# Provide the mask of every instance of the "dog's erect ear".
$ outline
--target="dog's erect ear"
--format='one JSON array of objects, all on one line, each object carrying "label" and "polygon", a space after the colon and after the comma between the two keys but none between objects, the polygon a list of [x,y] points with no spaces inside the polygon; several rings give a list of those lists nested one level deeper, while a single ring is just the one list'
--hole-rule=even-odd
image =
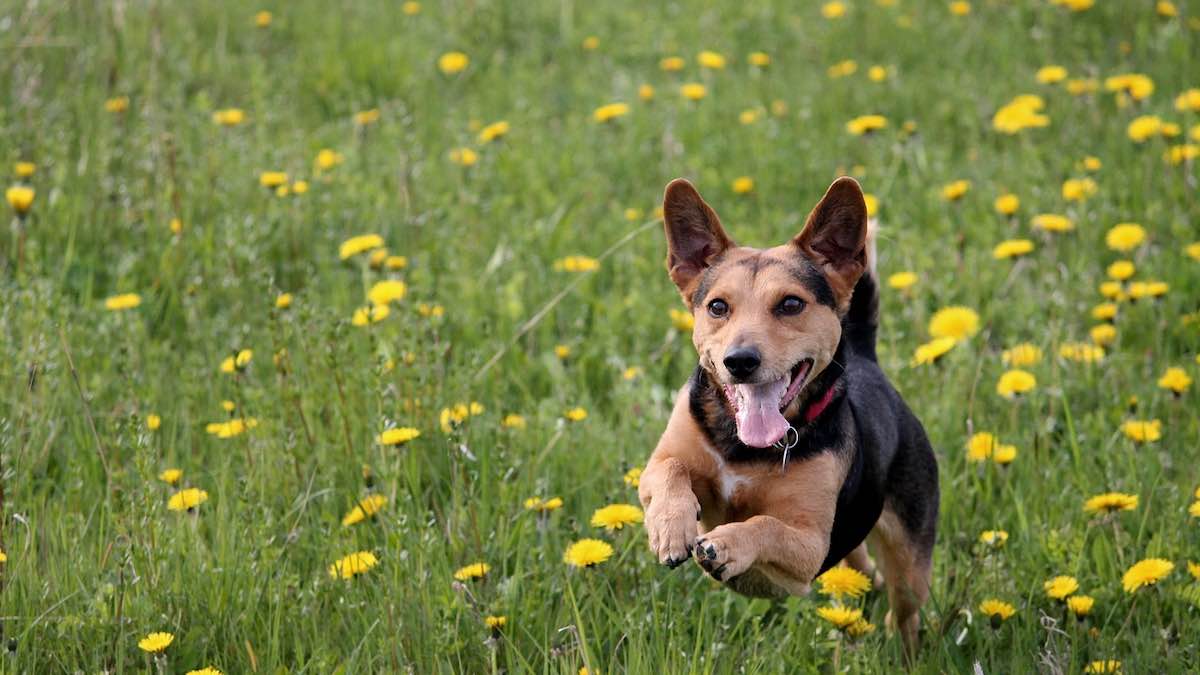
[{"label": "dog's erect ear", "polygon": [[855,179],[846,176],[836,179],[810,214],[802,231],[792,242],[807,257],[822,267],[833,288],[839,307],[844,307],[848,301],[855,285],[865,269],[866,261],[867,210],[862,190]]},{"label": "dog's erect ear", "polygon": [[735,245],[725,232],[717,215],[701,197],[691,183],[684,179],[676,179],[667,186],[663,202],[664,225],[668,246],[667,266],[671,278],[689,304],[691,287],[716,256]]}]

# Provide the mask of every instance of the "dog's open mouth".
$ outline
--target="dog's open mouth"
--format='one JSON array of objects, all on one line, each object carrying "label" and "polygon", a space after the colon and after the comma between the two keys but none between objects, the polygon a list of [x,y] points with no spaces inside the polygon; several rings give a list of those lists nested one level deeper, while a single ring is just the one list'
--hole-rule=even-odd
[{"label": "dog's open mouth", "polygon": [[787,432],[789,424],[783,414],[788,405],[795,399],[806,382],[813,365],[813,359],[805,358],[792,367],[789,374],[771,382],[750,384],[727,384],[723,386],[725,395],[733,409],[739,438],[745,445],[762,448],[769,447],[781,439]]}]

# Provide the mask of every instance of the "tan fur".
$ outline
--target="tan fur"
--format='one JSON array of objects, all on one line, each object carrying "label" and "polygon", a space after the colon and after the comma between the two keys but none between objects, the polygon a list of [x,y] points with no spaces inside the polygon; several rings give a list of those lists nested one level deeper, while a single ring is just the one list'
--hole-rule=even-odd
[{"label": "tan fur", "polygon": [[918,555],[905,529],[894,512],[886,504],[884,510],[868,538],[868,543],[880,567],[888,592],[890,610],[886,622],[890,630],[898,630],[911,653],[917,646],[917,636],[920,622],[918,611],[928,598],[931,579],[931,560]]}]

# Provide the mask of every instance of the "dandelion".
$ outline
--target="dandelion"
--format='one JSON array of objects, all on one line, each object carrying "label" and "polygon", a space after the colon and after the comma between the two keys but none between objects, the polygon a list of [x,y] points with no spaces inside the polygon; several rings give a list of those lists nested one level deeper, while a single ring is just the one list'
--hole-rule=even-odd
[{"label": "dandelion", "polygon": [[230,374],[244,371],[253,359],[253,351],[248,349],[241,349],[223,360],[220,366],[220,372]]},{"label": "dandelion", "polygon": [[1135,442],[1140,443],[1144,443],[1158,441],[1161,437],[1161,421],[1157,419],[1151,420],[1128,420],[1122,423],[1120,428],[1126,437]]},{"label": "dandelion", "polygon": [[864,193],[863,196],[864,201],[868,218],[872,218],[878,213],[879,201],[877,197],[870,193]]},{"label": "dandelion", "polygon": [[593,51],[599,47],[600,41],[598,37],[594,36],[588,36],[582,41],[581,45],[584,50]]},{"label": "dandelion", "polygon": [[403,3],[401,7],[404,14],[410,16],[414,16],[420,13],[422,8],[421,3],[414,0],[410,0]]},{"label": "dandelion", "polygon": [[651,101],[655,96],[655,88],[649,84],[644,83],[638,86],[637,94],[640,101]]},{"label": "dandelion", "polygon": [[403,444],[420,437],[421,433],[418,429],[410,427],[399,427],[385,430],[377,436],[376,440],[379,444],[395,446]]},{"label": "dandelion", "polygon": [[1089,336],[1093,343],[1098,346],[1103,347],[1111,344],[1115,341],[1117,333],[1115,326],[1108,323],[1104,323],[1093,326],[1089,331]]},{"label": "dandelion", "polygon": [[35,163],[27,161],[17,161],[14,165],[14,174],[19,178],[27,178],[33,175],[36,171],[37,167]]},{"label": "dandelion", "polygon": [[589,272],[598,270],[600,267],[600,263],[597,259],[581,255],[572,255],[557,260],[553,263],[553,267],[556,271],[577,272]]},{"label": "dandelion", "polygon": [[244,122],[246,116],[244,110],[237,108],[218,109],[212,113],[212,119],[213,123],[223,126],[229,127],[238,126]]},{"label": "dandelion", "polygon": [[214,667],[211,666],[196,670],[189,670],[185,675],[223,675],[221,671]]},{"label": "dandelion", "polygon": [[580,422],[586,419],[588,415],[587,411],[581,407],[575,407],[567,410],[564,414],[565,418],[573,422]]},{"label": "dandelion", "polygon": [[1058,214],[1039,214],[1032,219],[1032,224],[1034,228],[1050,232],[1066,232],[1074,229],[1074,224],[1068,217]]},{"label": "dandelion", "polygon": [[174,634],[167,632],[152,632],[138,642],[138,647],[145,652],[156,654],[161,653],[167,649],[172,643],[174,639]]},{"label": "dandelion", "polygon": [[364,127],[375,123],[381,118],[381,111],[377,108],[373,108],[357,112],[353,116],[353,121],[357,126]]},{"label": "dandelion", "polygon": [[1200,263],[1200,242],[1195,242],[1187,245],[1184,250],[1187,256]]},{"label": "dandelion", "polygon": [[484,618],[484,622],[485,626],[494,632],[498,632],[507,625],[507,617],[503,616],[489,615]]},{"label": "dandelion", "polygon": [[206,432],[215,436],[220,439],[226,439],[238,436],[248,430],[257,427],[258,423],[257,419],[252,418],[238,418],[230,420],[226,422],[212,423],[206,426]]},{"label": "dandelion", "polygon": [[1136,101],[1142,100],[1148,97],[1154,92],[1155,88],[1153,80],[1144,74],[1134,73],[1129,73],[1112,76],[1105,79],[1104,86],[1106,91],[1123,94]]},{"label": "dandelion", "polygon": [[386,269],[394,271],[403,269],[408,266],[408,259],[406,256],[394,255],[389,255],[384,258],[384,266]]},{"label": "dandelion", "polygon": [[961,306],[951,306],[940,309],[931,317],[928,327],[929,334],[934,337],[950,337],[960,341],[975,335],[979,329],[979,316],[974,310]]},{"label": "dandelion", "polygon": [[1102,163],[1099,158],[1092,156],[1086,156],[1081,162],[1082,168],[1088,171],[1094,172],[1100,170],[1102,167]]},{"label": "dandelion", "polygon": [[618,102],[604,105],[596,109],[593,113],[593,119],[599,123],[605,123],[624,116],[628,114],[630,110],[630,106],[625,103]]},{"label": "dandelion", "polygon": [[681,95],[688,100],[697,101],[707,97],[707,88],[702,84],[693,82],[681,85],[679,90]]},{"label": "dandelion", "polygon": [[1068,71],[1064,67],[1057,65],[1048,65],[1038,69],[1035,75],[1036,81],[1041,84],[1055,84],[1064,81],[1068,75]]},{"label": "dandelion", "polygon": [[6,563],[8,559],[7,556],[3,550],[0,550],[0,564],[2,564]]},{"label": "dandelion", "polygon": [[1135,301],[1144,298],[1153,298],[1160,297],[1169,291],[1169,285],[1164,282],[1156,281],[1140,281],[1131,283],[1128,288],[1128,298]]},{"label": "dandelion", "polygon": [[967,455],[968,460],[976,462],[980,462],[991,458],[997,444],[998,440],[995,435],[989,432],[977,432],[970,437],[966,443]]},{"label": "dandelion", "polygon": [[826,2],[821,8],[821,13],[824,18],[832,20],[842,18],[846,13],[846,5],[842,2],[835,0],[830,2]]},{"label": "dandelion", "polygon": [[1074,577],[1068,576],[1057,576],[1043,583],[1043,587],[1048,597],[1054,600],[1063,601],[1069,596],[1077,591],[1079,587],[1078,581]]},{"label": "dandelion", "polygon": [[568,345],[560,344],[555,346],[554,351],[557,358],[561,360],[565,360],[571,355],[571,349]]},{"label": "dandelion", "polygon": [[752,52],[747,56],[747,62],[751,65],[762,68],[770,65],[771,61],[771,57],[767,54],[760,51]]},{"label": "dandelion", "polygon": [[735,194],[748,194],[754,190],[754,182],[752,178],[748,176],[741,176],[732,181],[731,188]]},{"label": "dandelion", "polygon": [[1100,362],[1105,357],[1105,352],[1102,346],[1079,342],[1077,343],[1067,343],[1060,345],[1059,352],[1060,357],[1073,361],[1091,364]]},{"label": "dandelion", "polygon": [[561,497],[554,497],[547,499],[543,499],[539,497],[532,497],[524,500],[524,507],[528,510],[543,512],[543,513],[559,509],[563,506],[563,501]]},{"label": "dandelion", "polygon": [[292,183],[291,190],[292,194],[297,195],[305,194],[309,189],[309,183],[304,180],[298,180]]},{"label": "dandelion", "polygon": [[1155,5],[1157,14],[1161,17],[1166,18],[1173,18],[1178,16],[1178,9],[1174,3],[1169,0],[1158,0]]},{"label": "dandelion", "polygon": [[343,163],[345,158],[340,152],[327,148],[319,150],[314,160],[314,164],[319,171],[327,171]]},{"label": "dandelion", "polygon": [[1004,241],[997,245],[993,250],[993,257],[998,260],[1014,258],[1028,254],[1034,250],[1034,244],[1031,240],[1025,239],[1013,239]]},{"label": "dandelion", "polygon": [[1085,512],[1094,513],[1112,513],[1118,511],[1127,511],[1136,509],[1139,502],[1138,496],[1124,493],[1111,492],[1097,495],[1086,500],[1083,507]]},{"label": "dandelion", "polygon": [[438,67],[444,74],[449,75],[460,73],[468,67],[469,63],[469,58],[465,53],[457,51],[451,51],[441,55],[438,60]]},{"label": "dandelion", "polygon": [[622,373],[622,379],[626,381],[631,381],[636,379],[641,376],[643,372],[642,368],[635,366],[629,366]]},{"label": "dandelion", "polygon": [[887,79],[888,71],[885,67],[878,65],[873,65],[867,69],[867,75],[869,80],[877,83],[882,82]]},{"label": "dandelion", "polygon": [[1009,535],[1007,531],[1001,530],[987,530],[980,533],[979,541],[983,544],[995,548],[1000,548],[1007,542]]},{"label": "dandelion", "polygon": [[341,522],[344,527],[347,527],[359,523],[379,512],[387,503],[387,497],[383,495],[375,494],[367,496],[360,500],[356,506],[345,514]]},{"label": "dandelion", "polygon": [[952,337],[947,336],[936,338],[915,348],[912,365],[925,365],[934,363],[939,359],[950,351],[957,345],[959,341]]},{"label": "dandelion", "polygon": [[1131,566],[1124,574],[1122,578],[1122,584],[1126,593],[1133,593],[1141,588],[1154,585],[1165,578],[1174,568],[1174,562],[1159,558],[1149,558],[1138,562]]},{"label": "dandelion", "polygon": [[208,493],[204,490],[196,488],[186,488],[175,493],[169,498],[167,506],[169,510],[178,512],[187,511],[191,511],[208,500]]},{"label": "dandelion", "polygon": [[287,173],[280,171],[266,171],[260,173],[259,178],[260,185],[269,189],[275,189],[287,183],[289,179]]},{"label": "dandelion", "polygon": [[971,12],[971,4],[964,0],[956,0],[949,3],[948,7],[951,14],[955,16],[968,16]]},{"label": "dandelion", "polygon": [[119,96],[108,98],[104,104],[104,108],[108,113],[118,114],[127,111],[130,101],[127,96]]},{"label": "dandelion", "polygon": [[155,431],[159,429],[161,425],[161,416],[152,413],[147,415],[146,422],[147,428],[151,431]]},{"label": "dandelion", "polygon": [[1083,595],[1074,595],[1066,599],[1066,603],[1068,608],[1076,617],[1081,619],[1090,613],[1094,605],[1094,597]]},{"label": "dandelion", "polygon": [[1041,361],[1043,353],[1040,347],[1030,343],[1020,343],[1002,352],[1002,360],[1005,365],[1013,367],[1021,367],[1033,365]]},{"label": "dandelion", "polygon": [[274,304],[277,309],[289,309],[293,301],[293,294],[284,292],[278,295],[275,300]]},{"label": "dandelion", "polygon": [[842,606],[827,606],[818,608],[817,613],[819,617],[828,622],[840,630],[847,628],[863,618],[861,609],[854,609]]},{"label": "dandelion", "polygon": [[1146,234],[1145,229],[1138,223],[1120,223],[1111,228],[1106,234],[1105,241],[1108,248],[1121,252],[1127,252],[1136,248],[1144,242]]},{"label": "dandelion", "polygon": [[1026,129],[1047,127],[1050,122],[1049,117],[1041,113],[1045,104],[1041,97],[1030,94],[1024,94],[1016,97],[997,110],[992,119],[993,130],[1010,135],[1014,135]]},{"label": "dandelion", "polygon": [[178,484],[181,479],[183,474],[182,470],[175,468],[170,468],[163,471],[158,475],[159,479],[171,486]]},{"label": "dandelion", "polygon": [[522,415],[516,414],[510,414],[501,419],[501,424],[502,426],[509,429],[520,430],[526,428],[526,419]]},{"label": "dandelion", "polygon": [[1088,78],[1076,78],[1067,81],[1066,86],[1068,93],[1074,96],[1081,96],[1096,93],[1099,89],[1099,83],[1096,79]]},{"label": "dandelion", "polygon": [[1005,444],[1000,444],[995,447],[992,457],[993,461],[998,465],[1005,466],[1012,463],[1018,455],[1018,451],[1015,445]]},{"label": "dandelion", "polygon": [[592,567],[604,562],[610,558],[613,552],[613,547],[606,542],[595,539],[585,538],[571,544],[564,553],[564,562],[576,568],[583,568]]},{"label": "dandelion", "polygon": [[1164,154],[1164,161],[1176,166],[1200,158],[1200,145],[1190,144],[1181,144],[1169,147]]},{"label": "dandelion", "polygon": [[881,115],[873,114],[856,117],[845,124],[846,128],[849,133],[856,136],[864,135],[887,127],[887,118]]},{"label": "dandelion", "polygon": [[1192,378],[1182,368],[1176,367],[1169,367],[1157,381],[1158,387],[1169,390],[1178,397],[1186,392],[1192,383]]},{"label": "dandelion", "polygon": [[1011,369],[1002,374],[995,389],[999,395],[1011,400],[1034,389],[1037,383],[1033,374],[1021,369]]},{"label": "dandelion", "polygon": [[610,531],[623,529],[627,525],[643,522],[643,513],[640,508],[629,504],[613,504],[596,510],[593,514],[590,522],[593,527],[603,527]]},{"label": "dandelion", "polygon": [[716,52],[708,50],[703,50],[697,56],[697,62],[702,68],[713,69],[723,69],[726,64],[726,60],[724,56]]},{"label": "dandelion", "polygon": [[1118,673],[1121,669],[1121,661],[1115,660],[1097,660],[1089,663],[1084,670],[1085,673]]},{"label": "dandelion", "polygon": [[386,305],[374,305],[356,308],[351,318],[351,325],[358,327],[362,327],[379,322],[387,318],[390,314],[390,307]]},{"label": "dandelion", "polygon": [[631,467],[623,476],[623,481],[628,487],[638,488],[640,485],[640,478],[643,471],[642,467]]},{"label": "dandelion", "polygon": [[500,139],[507,135],[510,130],[510,124],[506,121],[502,120],[487,125],[482,128],[479,133],[477,139],[480,144],[487,144]]},{"label": "dandelion", "polygon": [[34,188],[18,185],[7,188],[5,192],[6,201],[16,214],[20,217],[25,216],[31,208],[36,194]]},{"label": "dandelion", "polygon": [[1067,201],[1083,201],[1097,192],[1098,188],[1094,180],[1090,178],[1080,178],[1065,180],[1062,186],[1062,196]]},{"label": "dandelion", "polygon": [[1105,302],[1094,306],[1091,311],[1091,315],[1093,319],[1104,321],[1111,321],[1116,317],[1118,310],[1118,304],[1110,302]]},{"label": "dandelion", "polygon": [[375,283],[368,292],[367,298],[369,302],[375,305],[384,305],[401,300],[405,297],[408,288],[404,282],[397,280],[384,280]]},{"label": "dandelion", "polygon": [[918,281],[918,276],[914,273],[910,271],[901,271],[888,276],[887,283],[890,288],[901,291],[907,290],[913,287]]},{"label": "dandelion", "polygon": [[874,632],[876,628],[874,624],[872,624],[864,619],[860,619],[849,625],[846,629],[847,634],[854,638],[859,638]]},{"label": "dandelion", "polygon": [[377,565],[379,561],[375,555],[368,551],[359,551],[343,557],[329,566],[328,571],[330,577],[335,579],[350,580],[356,576],[364,574]]},{"label": "dandelion", "polygon": [[979,606],[979,611],[990,619],[991,624],[994,629],[999,628],[1000,624],[1015,614],[1015,607],[1010,604],[994,598],[990,598],[981,602]]},{"label": "dandelion", "polygon": [[815,579],[820,587],[819,592],[839,600],[843,598],[858,598],[865,594],[870,588],[871,582],[866,575],[852,568],[843,566],[831,567]]},{"label": "dandelion", "polygon": [[997,197],[993,205],[996,212],[1002,215],[1010,216],[1018,210],[1020,205],[1020,200],[1017,195],[1010,193],[1006,193]]},{"label": "dandelion", "polygon": [[1161,134],[1163,126],[1163,122],[1158,116],[1152,115],[1142,115],[1132,120],[1127,127],[1127,134],[1130,139],[1137,143],[1142,143],[1150,138]]},{"label": "dandelion", "polygon": [[677,330],[683,332],[691,332],[694,327],[694,314],[682,310],[670,309],[669,314],[672,326]]},{"label": "dandelion", "polygon": [[686,64],[685,60],[681,57],[677,56],[670,56],[662,59],[659,64],[661,70],[669,72],[674,72],[682,70]]},{"label": "dandelion", "polygon": [[960,199],[970,190],[971,182],[967,180],[960,179],[944,185],[941,190],[941,195],[944,200],[949,201],[956,201]]},{"label": "dandelion", "polygon": [[138,307],[142,300],[140,295],[135,293],[128,293],[108,297],[105,301],[105,306],[108,311],[122,311]]},{"label": "dandelion", "polygon": [[857,62],[852,59],[847,59],[834,64],[827,69],[827,75],[832,79],[836,79],[852,75],[857,71]]}]

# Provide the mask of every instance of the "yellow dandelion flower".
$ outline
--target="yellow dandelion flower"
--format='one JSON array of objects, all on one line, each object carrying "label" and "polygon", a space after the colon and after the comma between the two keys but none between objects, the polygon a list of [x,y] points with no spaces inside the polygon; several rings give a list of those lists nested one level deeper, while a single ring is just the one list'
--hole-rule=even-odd
[{"label": "yellow dandelion flower", "polygon": [[580,422],[587,418],[588,414],[584,408],[580,407],[575,407],[567,410],[564,414],[565,418],[573,422]]},{"label": "yellow dandelion flower", "polygon": [[852,625],[856,622],[862,620],[862,609],[850,608],[842,606],[824,606],[817,609],[818,616],[839,629],[845,629]]},{"label": "yellow dandelion flower", "polygon": [[1178,395],[1185,393],[1192,383],[1192,378],[1182,368],[1176,367],[1169,367],[1157,381],[1158,387],[1169,390]]},{"label": "yellow dandelion flower", "polygon": [[366,234],[352,237],[342,242],[339,248],[339,258],[344,260],[359,254],[379,248],[384,247],[384,240],[379,234]]},{"label": "yellow dandelion flower", "polygon": [[1110,302],[1107,302],[1098,304],[1092,308],[1091,315],[1093,319],[1105,321],[1112,321],[1116,317],[1118,310],[1118,304]]},{"label": "yellow dandelion flower", "polygon": [[751,65],[758,67],[768,67],[771,63],[771,58],[767,53],[759,51],[751,52],[747,57],[747,62]]},{"label": "yellow dandelion flower", "polygon": [[1007,531],[1001,530],[987,530],[980,533],[979,541],[985,545],[996,548],[1000,548],[1008,541],[1009,535]]},{"label": "yellow dandelion flower", "polygon": [[669,309],[669,316],[673,327],[682,332],[689,332],[693,330],[694,326],[694,315],[683,310]]},{"label": "yellow dandelion flower", "polygon": [[937,338],[920,345],[915,349],[912,361],[912,365],[916,366],[932,364],[948,353],[958,344],[958,340],[952,337],[947,336]]},{"label": "yellow dandelion flower", "polygon": [[1005,365],[1013,367],[1021,367],[1033,365],[1041,361],[1043,354],[1042,349],[1031,343],[1020,343],[1002,352],[1002,360]]},{"label": "yellow dandelion flower", "polygon": [[1037,128],[1044,128],[1050,124],[1050,118],[1041,112],[1045,105],[1043,99],[1037,95],[1025,94],[1016,97],[998,109],[992,119],[993,129],[1003,134],[1014,135],[1026,129]]},{"label": "yellow dandelion flower", "polygon": [[181,479],[183,475],[182,470],[175,468],[171,468],[163,470],[159,475],[159,479],[168,484],[169,485],[176,485]]},{"label": "yellow dandelion flower", "polygon": [[858,65],[856,61],[852,59],[847,59],[834,64],[827,69],[827,74],[831,79],[835,79],[849,76],[857,72]]},{"label": "yellow dandelion flower", "polygon": [[901,291],[907,290],[913,287],[918,281],[918,277],[914,272],[908,271],[901,271],[888,276],[887,283],[890,288]]},{"label": "yellow dandelion flower", "polygon": [[142,650],[148,653],[160,653],[164,651],[171,645],[174,640],[174,634],[167,632],[152,632],[138,642],[138,647]]},{"label": "yellow dandelion flower", "polygon": [[681,57],[677,56],[670,56],[662,59],[659,64],[661,69],[668,72],[674,72],[682,70],[686,64],[685,60]]},{"label": "yellow dandelion flower", "polygon": [[998,381],[996,388],[997,393],[1005,398],[1012,399],[1033,390],[1037,384],[1035,376],[1027,371],[1019,369],[1011,369],[1002,374]]},{"label": "yellow dandelion flower", "polygon": [[1013,214],[1020,208],[1020,200],[1017,195],[1010,193],[1006,193],[997,197],[993,205],[995,210],[1002,215],[1008,216]]},{"label": "yellow dandelion flower", "polygon": [[454,578],[459,581],[468,581],[482,578],[486,576],[492,567],[486,562],[476,562],[460,568],[454,572]]},{"label": "yellow dandelion flower", "polygon": [[1134,263],[1128,260],[1118,260],[1109,265],[1106,270],[1107,275],[1111,278],[1119,281],[1123,281],[1128,279],[1134,275],[1136,270]]},{"label": "yellow dandelion flower", "polygon": [[390,309],[388,305],[372,305],[356,309],[352,316],[351,321],[352,325],[359,327],[367,326],[370,324],[377,323],[387,318],[390,314]]},{"label": "yellow dandelion flower", "polygon": [[881,115],[873,114],[860,116],[852,119],[846,123],[846,130],[851,134],[857,136],[868,134],[886,127],[888,123],[887,118]]},{"label": "yellow dandelion flower", "polygon": [[1098,92],[1100,84],[1098,80],[1091,78],[1076,78],[1066,81],[1066,88],[1068,93],[1074,96],[1081,96]]},{"label": "yellow dandelion flower", "polygon": [[1165,578],[1174,568],[1174,562],[1159,558],[1148,558],[1134,564],[1125,572],[1122,578],[1123,589],[1128,593],[1133,593],[1141,588],[1154,585]]},{"label": "yellow dandelion flower", "polygon": [[27,178],[33,175],[36,171],[37,167],[35,163],[27,161],[17,161],[14,165],[14,174],[19,178]]},{"label": "yellow dandelion flower", "polygon": [[1145,229],[1139,223],[1119,223],[1110,229],[1106,234],[1106,245],[1114,251],[1127,252],[1136,248],[1144,242],[1146,235]]},{"label": "yellow dandelion flower", "polygon": [[991,459],[997,464],[1003,466],[1010,464],[1014,461],[1018,455],[1018,451],[1015,445],[1005,444],[999,444],[995,448]]},{"label": "yellow dandelion flower", "polygon": [[1073,361],[1090,364],[1099,362],[1105,358],[1105,352],[1102,346],[1079,342],[1077,343],[1067,343],[1060,345],[1059,352],[1060,357]]},{"label": "yellow dandelion flower", "polygon": [[967,457],[969,461],[979,462],[984,461],[992,457],[994,451],[999,441],[995,435],[989,432],[977,432],[970,437],[966,443]]},{"label": "yellow dandelion flower", "polygon": [[967,180],[960,179],[944,185],[941,190],[941,195],[944,200],[949,201],[956,201],[960,199],[970,190],[971,182]]},{"label": "yellow dandelion flower", "polygon": [[1068,76],[1068,72],[1066,68],[1058,65],[1049,65],[1039,68],[1035,75],[1036,82],[1043,84],[1055,84],[1064,81]]},{"label": "yellow dandelion flower", "polygon": [[1008,619],[1015,614],[1015,607],[1008,603],[994,598],[990,598],[981,602],[979,606],[979,611],[990,619],[993,627],[998,627],[1001,622]]},{"label": "yellow dandelion flower", "polygon": [[484,623],[487,628],[497,631],[505,627],[507,623],[507,617],[503,616],[489,615],[484,618]]},{"label": "yellow dandelion flower", "polygon": [[600,263],[597,259],[581,255],[572,255],[557,260],[553,263],[553,267],[556,271],[577,272],[591,272],[600,269]]},{"label": "yellow dandelion flower", "polygon": [[707,96],[707,88],[703,84],[691,82],[681,85],[679,90],[681,95],[685,98],[694,101],[701,100]]},{"label": "yellow dandelion flower", "polygon": [[377,436],[376,441],[382,445],[390,445],[395,446],[403,444],[420,437],[421,433],[418,429],[410,427],[399,427],[385,430]]},{"label": "yellow dandelion flower", "polygon": [[971,4],[965,0],[955,0],[949,3],[948,8],[952,15],[961,17],[969,15],[972,9]]},{"label": "yellow dandelion flower", "polygon": [[959,340],[963,340],[976,334],[979,330],[979,316],[974,310],[961,306],[951,306],[940,309],[931,317],[928,328],[930,335],[934,337],[949,337]]},{"label": "yellow dandelion flower", "polygon": [[340,152],[327,148],[320,149],[315,158],[314,163],[318,171],[327,171],[343,163],[345,157]]},{"label": "yellow dandelion flower", "polygon": [[368,551],[359,551],[343,557],[329,566],[328,571],[330,578],[348,580],[365,573],[376,566],[379,562],[376,556]]},{"label": "yellow dandelion flower", "polygon": [[478,134],[477,139],[480,144],[487,144],[502,138],[508,134],[511,127],[508,121],[502,120],[487,125],[482,128]]},{"label": "yellow dandelion flower", "polygon": [[655,96],[656,90],[652,85],[645,83],[638,86],[637,94],[640,101],[651,101]]},{"label": "yellow dandelion flower", "polygon": [[837,599],[846,598],[858,598],[865,594],[871,587],[871,581],[867,576],[855,569],[844,566],[837,566],[831,568],[817,577],[816,580],[820,587],[819,592]]},{"label": "yellow dandelion flower", "polygon": [[630,107],[627,103],[619,102],[604,105],[599,107],[593,111],[593,119],[599,123],[605,123],[627,115],[630,111]]},{"label": "yellow dandelion flower", "polygon": [[1074,229],[1074,224],[1068,217],[1058,214],[1038,214],[1032,220],[1032,224],[1034,228],[1050,232],[1066,232]]},{"label": "yellow dandelion flower", "polygon": [[238,126],[244,122],[246,116],[244,110],[237,108],[218,109],[212,113],[212,119],[213,123],[223,126],[229,127]]},{"label": "yellow dandelion flower", "polygon": [[450,51],[441,55],[438,60],[438,67],[444,74],[451,75],[459,73],[465,70],[469,64],[469,57],[465,53],[458,51]]},{"label": "yellow dandelion flower", "polygon": [[288,182],[289,178],[287,173],[280,171],[266,171],[260,173],[259,178],[260,185],[269,189],[274,189],[284,185]]},{"label": "yellow dandelion flower", "polygon": [[179,512],[192,510],[208,500],[208,493],[204,490],[196,488],[186,488],[175,493],[169,498],[167,506],[169,510]]},{"label": "yellow dandelion flower", "polygon": [[186,675],[223,675],[221,671],[214,667],[211,666],[200,669],[187,671]]},{"label": "yellow dandelion flower", "polygon": [[525,417],[518,414],[507,414],[501,421],[501,425],[506,428],[518,430],[525,429],[527,424]]},{"label": "yellow dandelion flower", "polygon": [[866,208],[868,218],[873,218],[878,213],[879,201],[875,195],[870,193],[864,193],[863,197]]},{"label": "yellow dandelion flower", "polygon": [[1121,424],[1121,430],[1130,440],[1141,443],[1157,441],[1161,439],[1161,421],[1157,419],[1150,420],[1127,420]]},{"label": "yellow dandelion flower", "polygon": [[750,176],[740,176],[733,181],[731,185],[732,191],[736,194],[747,194],[753,191],[755,186],[754,181]]},{"label": "yellow dandelion flower", "polygon": [[837,0],[833,0],[822,5],[821,10],[822,16],[827,19],[838,19],[842,17],[846,14],[847,9],[845,4]]},{"label": "yellow dandelion flower", "polygon": [[643,513],[641,508],[628,504],[613,504],[596,510],[593,514],[590,522],[593,527],[603,527],[610,531],[623,529],[624,526],[643,522]]},{"label": "yellow dandelion flower", "polygon": [[1142,115],[1132,120],[1127,127],[1127,134],[1130,139],[1137,143],[1141,143],[1153,137],[1161,135],[1163,127],[1163,121],[1157,115]]},{"label": "yellow dandelion flower", "polygon": [[275,307],[279,309],[289,309],[293,301],[293,294],[284,292],[278,295],[275,300]]},{"label": "yellow dandelion flower", "polygon": [[1093,343],[1101,347],[1110,345],[1115,341],[1117,334],[1116,327],[1109,323],[1104,323],[1093,326],[1089,331],[1089,336]]},{"label": "yellow dandelion flower", "polygon": [[1086,595],[1075,595],[1066,599],[1066,603],[1069,610],[1078,617],[1082,618],[1090,613],[1094,605],[1094,598]]},{"label": "yellow dandelion flower", "polygon": [[1025,239],[1013,239],[1009,240],[1005,240],[993,248],[993,257],[998,260],[1014,258],[1028,254],[1034,250],[1034,244],[1031,240]]},{"label": "yellow dandelion flower", "polygon": [[571,544],[564,553],[564,562],[576,568],[585,568],[594,566],[604,562],[610,558],[613,552],[613,547],[606,542],[595,539],[585,538]]},{"label": "yellow dandelion flower", "polygon": [[581,43],[582,48],[588,51],[595,51],[600,45],[600,39],[596,36],[587,36]]},{"label": "yellow dandelion flower", "polygon": [[1111,492],[1097,495],[1086,500],[1083,507],[1085,512],[1096,513],[1110,513],[1118,511],[1136,510],[1139,502],[1138,496],[1124,493]]},{"label": "yellow dandelion flower", "polygon": [[1077,179],[1067,179],[1062,185],[1062,196],[1067,201],[1083,201],[1097,193],[1098,187],[1095,181],[1090,178],[1079,178]]},{"label": "yellow dandelion flower", "polygon": [[125,96],[109,97],[104,104],[104,108],[107,112],[116,114],[125,112],[128,108],[130,103],[129,97]]},{"label": "yellow dandelion flower", "polygon": [[1078,581],[1074,577],[1062,575],[1063,576],[1057,576],[1044,582],[1043,587],[1048,597],[1054,600],[1062,601],[1077,591],[1079,587]]},{"label": "yellow dandelion flower", "polygon": [[397,280],[384,280],[375,283],[368,292],[367,297],[368,301],[375,305],[384,305],[402,300],[405,296],[408,288],[404,282]]},{"label": "yellow dandelion flower", "polygon": [[1084,669],[1084,673],[1118,673],[1121,669],[1122,662],[1118,660],[1096,660],[1090,662]]},{"label": "yellow dandelion flower", "polygon": [[626,485],[637,489],[640,485],[640,478],[643,471],[642,467],[631,467],[623,476],[623,481]]},{"label": "yellow dandelion flower", "polygon": [[886,67],[878,65],[873,65],[867,69],[867,75],[869,80],[877,83],[882,82],[887,79],[888,71]]},{"label": "yellow dandelion flower", "polygon": [[347,527],[359,523],[379,512],[387,503],[387,496],[376,494],[372,494],[361,499],[355,507],[345,514],[341,522],[344,527]]},{"label": "yellow dandelion flower", "polygon": [[726,60],[724,56],[716,52],[708,50],[703,50],[697,56],[697,62],[702,68],[713,69],[723,69],[726,64]]},{"label": "yellow dandelion flower", "polygon": [[128,293],[108,297],[105,301],[105,308],[111,311],[120,311],[135,308],[140,305],[142,300],[140,295],[135,293]]}]

